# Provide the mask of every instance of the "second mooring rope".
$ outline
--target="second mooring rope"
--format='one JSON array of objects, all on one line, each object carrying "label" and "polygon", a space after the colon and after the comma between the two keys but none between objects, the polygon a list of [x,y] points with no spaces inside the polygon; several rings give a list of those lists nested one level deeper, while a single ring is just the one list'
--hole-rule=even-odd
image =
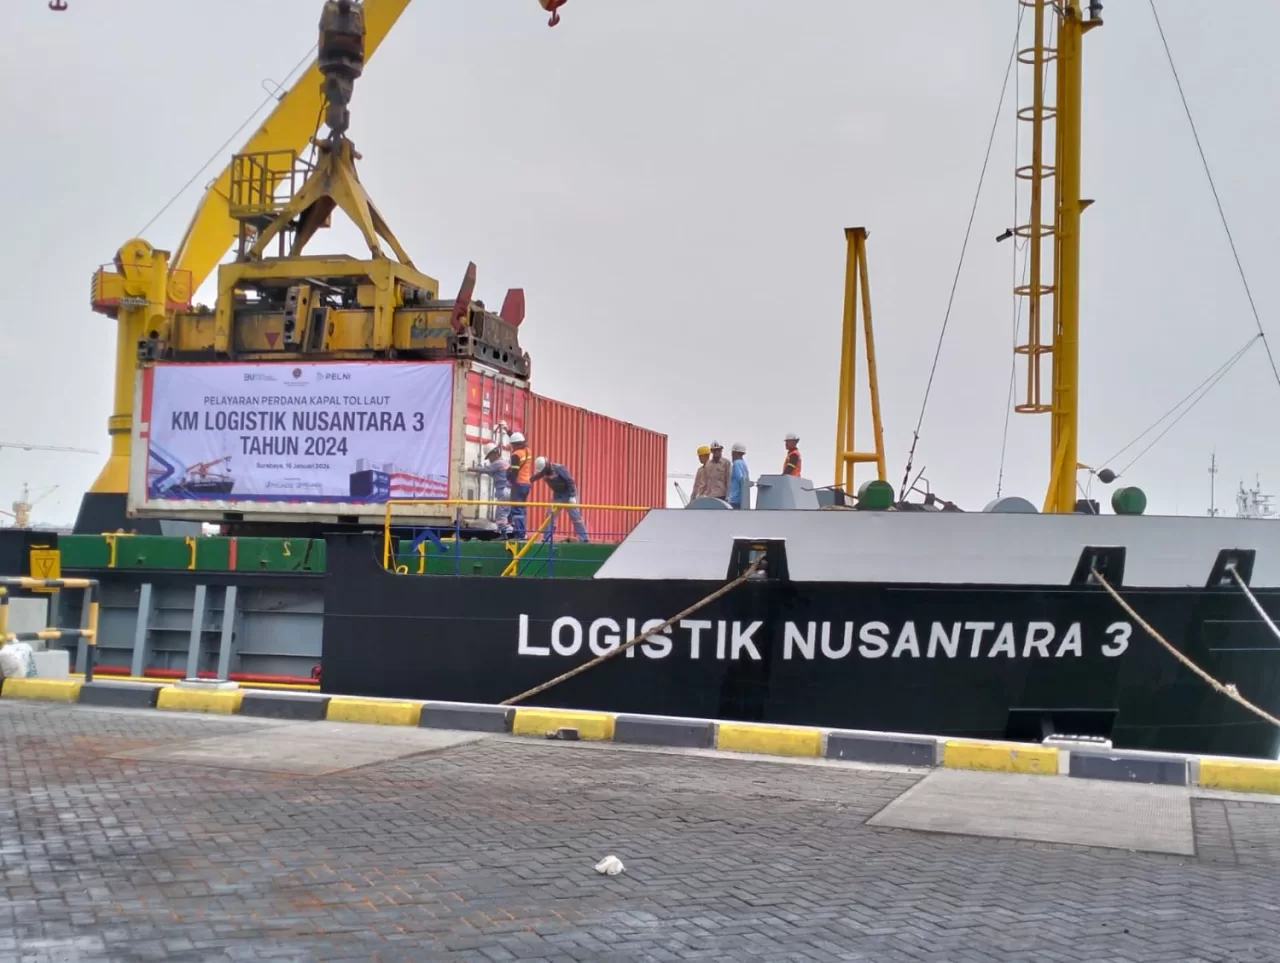
[{"label": "second mooring rope", "polygon": [[1215,679],[1197,665],[1165,639],[1130,606],[1099,572],[1096,567],[1091,567],[1091,573],[1098,582],[1127,614],[1154,639],[1167,649],[1173,656],[1217,691],[1231,699],[1273,725],[1280,727],[1280,720],[1253,704],[1242,696],[1234,684],[1224,684]]}]

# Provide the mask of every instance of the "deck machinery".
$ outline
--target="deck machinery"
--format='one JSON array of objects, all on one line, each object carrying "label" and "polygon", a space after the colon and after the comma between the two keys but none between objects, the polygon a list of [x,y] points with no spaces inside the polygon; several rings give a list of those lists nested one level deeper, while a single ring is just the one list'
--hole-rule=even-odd
[{"label": "deck machinery", "polygon": [[[310,159],[288,149],[238,154],[232,159],[229,210],[239,225],[235,260],[218,267],[216,308],[177,310],[170,331],[148,332],[138,343],[139,360],[246,360],[471,357],[523,379],[529,376],[529,356],[520,349],[517,334],[523,315],[523,292],[510,290],[500,314],[473,300],[476,266],[470,265],[455,299],[440,299],[438,281],[418,270],[359,181],[355,164],[361,156],[346,134],[350,119],[349,102],[364,61],[364,8],[347,0],[328,0],[321,16],[318,61],[324,80],[328,136],[313,139]],[[303,253],[307,243],[329,222],[335,209],[343,210],[361,232],[369,251],[368,258]]]},{"label": "deck machinery", "polygon": [[[95,272],[91,302],[94,310],[118,320],[116,411],[108,424],[113,440],[112,457],[83,505],[76,531],[96,532],[138,527],[124,516],[134,371],[138,365],[159,361],[264,361],[378,359],[474,359],[521,380],[530,377],[530,358],[519,345],[518,330],[524,316],[524,291],[509,289],[499,313],[473,298],[477,270],[470,263],[455,298],[441,298],[438,281],[417,269],[360,182],[355,166],[360,155],[347,135],[354,82],[362,73],[367,48],[379,41],[407,0],[397,0],[378,9],[378,33],[366,44],[366,6],[352,0],[326,0],[320,20],[317,64],[322,81],[325,136],[312,136],[306,156],[293,149],[255,150],[232,157],[226,211],[237,226],[234,260],[218,266],[216,307],[193,305],[193,272],[170,267],[170,255],[137,238],[123,245],[110,267]],[[305,254],[305,247],[338,208],[357,226],[368,248],[368,256]],[[120,504],[105,506],[103,496]]]}]

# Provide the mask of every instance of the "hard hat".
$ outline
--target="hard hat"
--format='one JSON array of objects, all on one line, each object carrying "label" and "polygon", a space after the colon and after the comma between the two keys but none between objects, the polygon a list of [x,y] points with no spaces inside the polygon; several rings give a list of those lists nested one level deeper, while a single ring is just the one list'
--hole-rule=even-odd
[{"label": "hard hat", "polygon": [[747,450],[745,445],[740,442],[735,442],[732,446],[731,453],[743,453],[745,454]]},{"label": "hard hat", "polygon": [[539,456],[535,459],[534,466],[535,472],[540,472],[544,470],[547,464],[547,459],[543,456]]},{"label": "hard hat", "polygon": [[709,454],[711,450],[709,446],[704,445],[698,447],[696,453],[698,455],[704,455]]},{"label": "hard hat", "polygon": [[800,437],[797,433],[793,432],[788,432],[783,439],[786,441],[799,441]]},{"label": "hard hat", "polygon": [[515,445],[525,444],[525,437],[521,432],[517,431],[510,434],[510,442]]},{"label": "hard hat", "polygon": [[500,456],[502,452],[501,448],[497,446],[489,448],[486,453],[486,457]]},{"label": "hard hat", "polygon": [[709,444],[709,449],[713,451],[716,450],[723,450],[723,445],[719,441],[713,440]]}]

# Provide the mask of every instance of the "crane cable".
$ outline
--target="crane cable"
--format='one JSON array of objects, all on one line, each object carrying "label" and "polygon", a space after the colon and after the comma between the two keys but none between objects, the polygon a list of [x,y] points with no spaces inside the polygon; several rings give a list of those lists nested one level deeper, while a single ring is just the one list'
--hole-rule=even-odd
[{"label": "crane cable", "polygon": [[1262,340],[1275,381],[1280,387],[1280,371],[1261,323],[1260,316],[1229,226],[1221,200],[1182,85],[1154,0],[1148,1],[1184,111],[1188,121],[1211,192],[1256,325],[1259,336]]},{"label": "crane cable", "polygon": [[317,45],[313,45],[308,51],[286,75],[284,81],[260,103],[232,133],[191,176],[181,187],[134,236],[141,237],[168,210],[215,161],[222,157],[229,146],[270,102],[277,101],[284,96],[277,91],[287,90],[287,86],[298,70],[308,63],[317,50]]},{"label": "crane cable", "polygon": [[[1014,398],[1017,369],[1017,353],[1023,300],[1016,291],[1019,287],[1026,284],[1029,267],[1029,252],[1030,236],[1020,240],[1014,233],[1011,254],[1011,271],[1013,284],[1012,341],[1010,360],[1010,374],[1006,398],[995,497],[999,498],[1002,493],[1011,415],[1014,407]],[[1014,79],[1015,89],[1013,134],[1013,165],[1016,171],[1018,165],[1020,141],[1017,114],[1021,96],[1019,74],[1015,72]],[[1019,180],[1016,176],[1013,180],[1013,224],[1015,228],[1019,221]],[[1047,85],[1048,72],[1051,60],[1047,58],[1041,73],[1042,83]],[[1019,277],[1018,260],[1019,253],[1023,254],[1021,273]],[[1020,3],[1018,15],[1019,29],[1024,8]],[[1056,20],[1050,23],[1050,31],[1056,24]]]},{"label": "crane cable", "polygon": [[1138,442],[1186,404],[1187,406],[1144,448],[1120,469],[1115,472],[1117,477],[1121,476],[1156,445],[1177,423],[1191,411],[1248,352],[1259,340],[1265,341],[1262,333],[1251,335],[1244,344],[1220,366],[1160,417],[1127,444],[1100,464],[1108,465]]},{"label": "crane cable", "polygon": [[988,167],[1010,78],[1016,59],[1022,19],[1025,8],[1020,5],[1013,44],[1000,90],[1000,94],[973,200],[935,351],[917,422],[908,454],[899,496],[900,501],[905,499],[913,461],[937,368],[969,242],[983,185]]}]

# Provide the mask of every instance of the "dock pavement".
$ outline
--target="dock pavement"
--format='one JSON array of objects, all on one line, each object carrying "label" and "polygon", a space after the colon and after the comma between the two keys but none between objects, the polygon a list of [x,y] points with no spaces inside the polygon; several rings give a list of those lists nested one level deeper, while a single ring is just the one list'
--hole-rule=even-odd
[{"label": "dock pavement", "polygon": [[[738,753],[731,750],[532,738],[497,732],[120,708],[0,698],[0,961],[499,960],[683,960],[1033,961],[1253,963],[1280,960],[1280,796],[1162,783]],[[610,854],[622,860],[623,873],[603,876],[594,866]]]}]

